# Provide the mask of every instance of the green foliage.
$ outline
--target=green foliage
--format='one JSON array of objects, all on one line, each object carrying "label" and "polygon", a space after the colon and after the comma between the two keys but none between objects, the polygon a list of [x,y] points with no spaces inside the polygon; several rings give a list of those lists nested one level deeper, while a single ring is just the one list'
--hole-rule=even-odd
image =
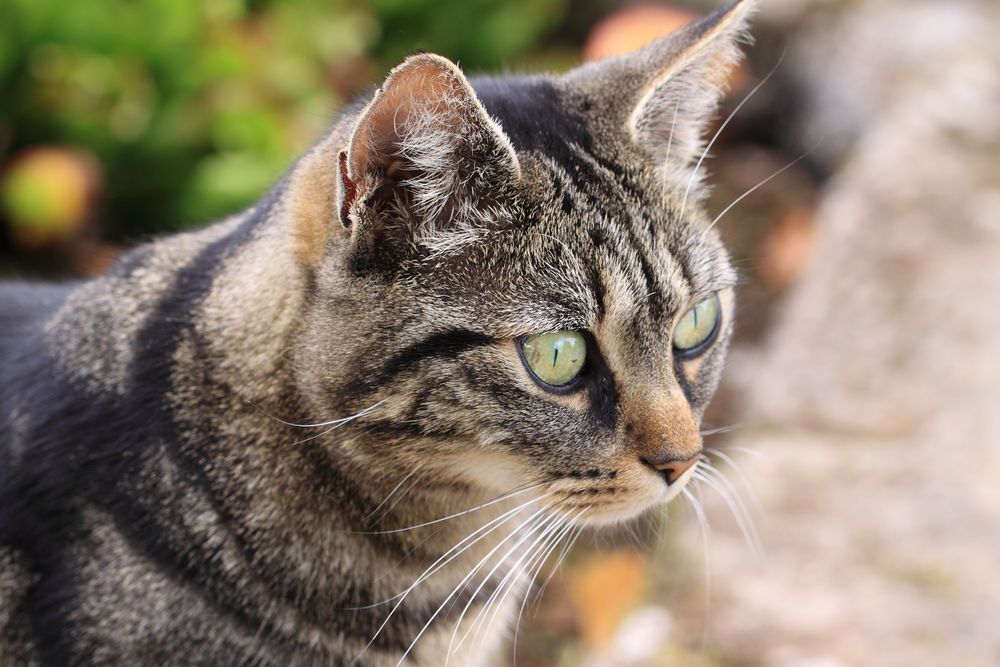
[{"label": "green foliage", "polygon": [[423,48],[445,53],[473,71],[521,61],[567,12],[566,0],[518,0],[503,3],[484,0],[450,3],[427,0],[214,0],[207,2],[196,0],[6,0],[0,27],[0,162],[5,163],[28,147],[55,144],[84,149],[97,157],[106,188],[99,216],[103,228],[114,236],[132,237],[197,223],[235,210],[255,200],[321,132],[346,100],[362,91],[407,53]]}]

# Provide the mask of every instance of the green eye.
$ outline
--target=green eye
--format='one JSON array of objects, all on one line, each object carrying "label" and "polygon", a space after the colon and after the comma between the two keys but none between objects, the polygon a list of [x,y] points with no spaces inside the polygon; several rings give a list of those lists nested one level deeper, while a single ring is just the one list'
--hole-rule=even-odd
[{"label": "green eye", "polygon": [[720,316],[720,303],[717,295],[712,295],[697,304],[686,313],[677,324],[673,336],[673,345],[678,351],[693,353],[708,343],[717,333]]},{"label": "green eye", "polygon": [[527,365],[537,378],[547,384],[555,386],[566,385],[581,373],[586,359],[586,340],[579,331],[558,331],[543,334],[527,336],[521,343],[522,354]]}]

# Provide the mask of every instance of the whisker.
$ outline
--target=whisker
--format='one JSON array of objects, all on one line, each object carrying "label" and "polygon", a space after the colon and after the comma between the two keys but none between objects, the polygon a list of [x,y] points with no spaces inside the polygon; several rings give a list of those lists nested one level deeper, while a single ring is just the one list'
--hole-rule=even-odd
[{"label": "whisker", "polygon": [[401,479],[389,493],[365,518],[370,519],[402,486],[409,479],[422,467],[422,464],[418,464],[417,466]]},{"label": "whisker", "polygon": [[[373,608],[389,604],[403,596],[408,591],[403,591],[386,599],[376,602],[361,606],[353,607],[345,607],[341,609],[353,611]],[[442,528],[439,528],[421,539],[414,545],[399,559],[395,562],[394,566],[399,566],[417,549],[440,532]],[[497,501],[511,497],[517,492],[524,491],[534,487],[523,488],[517,487],[515,489],[493,500]],[[377,582],[380,581],[392,572],[388,570],[374,580]],[[506,515],[502,515],[487,524],[488,526],[502,518]],[[520,506],[523,507],[534,501],[530,501]],[[471,511],[486,506],[482,505],[469,511]],[[434,574],[437,570],[433,572],[428,573],[428,577]],[[461,546],[461,541],[457,546]]]},{"label": "whisker", "polygon": [[504,494],[474,507],[443,517],[411,526],[400,528],[377,531],[351,531],[356,534],[371,535],[381,535],[397,533],[413,530],[436,524],[462,516],[479,510],[533,489],[536,489],[548,483],[546,482],[540,482],[535,484],[520,488]]},{"label": "whisker", "polygon": [[743,453],[757,458],[758,460],[772,462],[772,458],[761,452],[746,447],[738,446],[726,446],[731,451]]},{"label": "whisker", "polygon": [[721,219],[721,218],[744,199],[755,191],[797,164],[810,155],[818,148],[825,139],[824,135],[812,146],[804,153],[756,184],[734,200],[716,216],[710,224],[706,227],[705,233],[713,228]]},{"label": "whisker", "polygon": [[[460,648],[471,631],[476,625],[482,615],[483,610],[487,608],[496,595],[496,591],[500,589],[507,581],[516,567],[524,557],[524,554],[507,573],[488,598],[472,623],[469,629],[456,645],[455,641],[457,634],[465,615],[482,589],[516,549],[522,543],[538,530],[542,529],[541,535],[547,535],[549,530],[560,521],[558,515],[544,517],[531,528],[529,532],[491,568],[477,587],[461,614],[455,625],[448,651],[449,657],[455,649]],[[531,552],[529,548],[525,553]]]},{"label": "whisker", "polygon": [[523,522],[488,552],[477,564],[459,583],[438,607],[421,629],[396,663],[396,667],[402,665],[408,655],[419,640],[447,604],[466,583],[482,566],[504,544],[514,535],[531,523],[541,514],[550,508],[546,506],[535,511],[528,519]]},{"label": "whisker", "polygon": [[785,56],[785,52],[783,51],[776,63],[768,73],[742,100],[733,110],[717,130],[703,151],[692,172],[688,182],[682,202],[681,209],[681,217],[683,217],[690,192],[699,172],[700,167],[717,139],[735,116],[747,102],[773,75],[781,64]]},{"label": "whisker", "polygon": [[708,464],[705,471],[715,478],[721,486],[727,489],[731,497],[742,514],[744,518],[745,525],[749,528],[749,532],[752,539],[750,545],[752,550],[756,556],[762,556],[764,553],[764,548],[752,514],[747,507],[739,491],[722,471]]},{"label": "whisker", "polygon": [[726,426],[698,431],[701,436],[709,436],[718,434],[727,433],[743,428],[745,425],[743,422]]},{"label": "whisker", "polygon": [[703,648],[708,642],[709,613],[711,601],[710,541],[711,533],[707,517],[701,504],[690,490],[685,488],[681,492],[696,515],[700,533],[702,537],[703,553],[703,569],[705,582],[704,587],[704,602],[703,635],[702,640]]},{"label": "whisker", "polygon": [[705,448],[707,454],[716,456],[724,462],[733,470],[744,489],[747,493],[755,509],[763,515],[764,510],[759,498],[749,478],[743,471],[735,459],[720,449],[716,448]]},{"label": "whisker", "polygon": [[725,488],[721,487],[716,480],[704,474],[704,469],[696,471],[693,478],[705,483],[725,501],[730,513],[736,521],[742,535],[748,546],[752,549],[753,545],[752,541],[749,536],[749,531],[743,521],[743,514],[737,509]]},{"label": "whisker", "polygon": [[665,156],[662,162],[664,164],[668,163],[671,151],[679,108],[680,100],[678,100],[676,104],[672,119]]},{"label": "whisker", "polygon": [[399,503],[403,501],[406,497],[409,494],[418,486],[422,479],[419,475],[413,478],[409,485],[405,488],[393,499],[382,513],[382,517],[389,515]]},{"label": "whisker", "polygon": [[[742,501],[725,479],[715,469],[708,466],[701,466],[695,473],[695,477],[704,482],[719,494],[727,504],[743,536],[751,550],[758,554],[762,553],[762,548],[759,537]],[[710,476],[709,472],[716,473]]]},{"label": "whisker", "polygon": [[383,399],[351,416],[318,423],[304,424],[289,422],[271,414],[258,406],[251,403],[255,408],[267,416],[285,425],[300,428],[314,428],[340,424],[345,423],[365,414],[385,403],[388,399]]},{"label": "whisker", "polygon": [[[358,607],[349,607],[343,609],[351,611],[373,608],[398,599],[397,603],[379,629],[381,630],[398,608],[408,594],[424,581],[432,576],[455,558],[501,525],[509,518],[529,505],[553,494],[550,493],[530,500],[494,518],[461,540],[436,560],[405,590],[385,600],[375,603]],[[468,540],[473,540],[463,547]],[[377,630],[375,637],[379,634]]]},{"label": "whisker", "polygon": [[[547,587],[572,549],[572,548],[586,527],[581,521],[575,531],[564,546],[554,566],[540,588],[536,598],[536,603],[535,612],[537,612],[538,606]],[[590,505],[584,507],[581,516],[591,509]]]},{"label": "whisker", "polygon": [[[542,528],[542,532],[536,537],[531,547],[525,551],[511,567],[483,605],[470,626],[458,643],[449,646],[449,656],[454,649],[460,648],[474,628],[478,626],[481,619],[515,572],[523,560],[531,554],[539,540],[543,539],[549,535],[551,531],[557,529],[564,517],[560,515],[553,515],[548,517],[518,542],[515,548],[532,535],[534,531]],[[462,613],[462,618],[481,589],[504,563],[509,555],[514,552],[513,548],[507,555],[496,564],[484,578],[468,603]],[[452,636],[453,643],[462,619],[461,617],[456,625],[456,629]]]},{"label": "whisker", "polygon": [[[379,636],[406,598],[416,587],[473,545],[494,531],[510,517],[525,507],[545,497],[543,496],[528,501],[494,519],[478,529],[455,545],[433,563],[404,591],[396,596],[398,600],[369,641],[352,661],[351,664],[356,663],[365,653]],[[473,540],[459,550],[459,546],[471,539]],[[360,609],[369,608],[375,605],[368,605]],[[477,533],[483,533],[473,539],[472,539]],[[448,602],[447,598],[442,606]],[[536,512],[533,516],[538,516]]]},{"label": "whisker", "polygon": [[635,544],[637,548],[641,550],[643,547],[643,543],[641,539],[635,529],[635,526],[632,524],[626,524],[624,527],[627,533]]},{"label": "whisker", "polygon": [[[533,573],[529,572],[530,578],[516,618],[513,641],[512,655],[517,656],[517,643],[520,623],[528,600],[531,594],[533,585],[545,563],[562,541],[576,529],[578,522],[586,512],[588,508],[584,507],[563,526],[545,549],[543,554],[538,561]],[[557,569],[565,554],[565,551],[544,583],[546,584]],[[538,592],[539,599],[544,589],[544,585]]]},{"label": "whisker", "polygon": [[366,415],[389,399],[383,399],[383,400],[349,417],[333,421],[333,426],[321,432],[292,443],[290,446],[296,446],[317,438],[327,435],[342,426],[358,418]]},{"label": "whisker", "polygon": [[[526,596],[530,593],[532,583],[551,552],[558,544],[563,535],[577,517],[566,519],[569,515],[563,515],[563,528],[558,531],[556,535],[550,536],[547,541],[543,541],[523,569],[518,574],[519,578],[523,573],[528,575],[526,591]],[[515,578],[507,588],[495,608],[491,618],[484,629],[491,628],[504,602],[513,590],[517,580]],[[551,548],[546,546],[546,542],[551,542]],[[581,510],[578,516],[585,510]]]}]

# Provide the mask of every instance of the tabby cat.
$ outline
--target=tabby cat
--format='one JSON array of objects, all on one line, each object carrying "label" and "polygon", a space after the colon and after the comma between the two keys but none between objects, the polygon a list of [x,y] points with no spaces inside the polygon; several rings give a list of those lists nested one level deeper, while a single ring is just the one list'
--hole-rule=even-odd
[{"label": "tabby cat", "polygon": [[157,240],[131,251],[99,279],[68,285],[7,284],[0,287],[0,665],[468,665],[488,663],[516,622],[535,573],[582,527],[626,521],[675,497],[693,475],[701,453],[700,418],[715,389],[732,325],[734,272],[700,205],[703,136],[738,53],[751,3],[737,2],[631,55],[586,64],[564,75],[471,78],[443,56],[416,54],[395,68],[366,105],[349,110],[264,199],[247,211],[198,231]]}]

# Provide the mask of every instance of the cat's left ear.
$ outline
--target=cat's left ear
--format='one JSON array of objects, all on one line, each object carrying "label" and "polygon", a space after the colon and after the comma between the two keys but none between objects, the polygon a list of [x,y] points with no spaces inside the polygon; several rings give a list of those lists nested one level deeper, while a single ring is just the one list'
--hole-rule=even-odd
[{"label": "cat's left ear", "polygon": [[463,73],[448,59],[430,53],[412,56],[395,68],[357,119],[348,147],[339,156],[338,211],[341,223],[350,230],[356,241],[374,247],[395,236],[418,242],[426,235],[449,231],[453,226],[465,224],[505,187],[517,181],[521,170],[513,147],[496,122],[488,114]]},{"label": "cat's left ear", "polygon": [[740,42],[749,40],[746,31],[748,20],[754,9],[754,0],[737,1],[633,53],[584,65],[566,76],[570,85],[603,104],[606,113],[622,125],[635,143],[660,167],[670,173],[690,171],[703,151],[705,131],[725,91],[731,70],[741,57]]}]

